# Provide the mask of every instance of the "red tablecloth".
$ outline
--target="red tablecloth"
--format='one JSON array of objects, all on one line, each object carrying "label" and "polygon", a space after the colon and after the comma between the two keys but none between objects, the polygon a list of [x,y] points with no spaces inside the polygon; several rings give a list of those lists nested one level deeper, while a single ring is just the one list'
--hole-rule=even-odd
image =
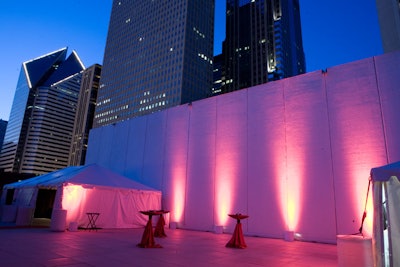
[{"label": "red tablecloth", "polygon": [[154,231],[154,235],[155,237],[159,237],[163,238],[168,236],[165,234],[164,228],[165,222],[163,214],[169,213],[169,211],[161,210],[157,211],[161,213],[160,215]]},{"label": "red tablecloth", "polygon": [[143,214],[148,215],[149,219],[146,225],[141,241],[137,246],[144,248],[162,248],[162,246],[158,244],[155,243],[154,238],[152,223],[152,216],[154,215],[158,215],[163,214],[158,211],[154,211],[150,210],[152,211],[139,211]]},{"label": "red tablecloth", "polygon": [[237,213],[239,214],[227,214],[231,217],[237,220],[237,223],[235,227],[234,232],[231,239],[230,240],[226,245],[226,247],[237,248],[246,248],[247,246],[244,240],[242,228],[242,226],[240,222],[241,219],[245,219],[249,217],[249,216],[241,214]]}]

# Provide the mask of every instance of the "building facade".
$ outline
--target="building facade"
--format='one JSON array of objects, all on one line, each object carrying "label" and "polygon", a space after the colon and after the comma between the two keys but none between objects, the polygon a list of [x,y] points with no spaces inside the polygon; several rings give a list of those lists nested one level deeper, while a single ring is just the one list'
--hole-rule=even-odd
[{"label": "building facade", "polygon": [[376,0],[376,3],[380,28],[381,35],[384,53],[400,50],[400,4],[399,0]]},{"label": "building facade", "polygon": [[305,60],[302,42],[299,0],[227,0],[226,13],[226,38],[223,44],[224,70],[225,75],[222,78],[222,89],[221,93],[224,93],[265,83],[269,81],[282,79],[300,74],[305,73]]},{"label": "building facade", "polygon": [[1,150],[4,139],[5,134],[8,122],[9,121],[7,121],[0,119],[0,152]]},{"label": "building facade", "polygon": [[67,47],[23,63],[18,81],[3,145],[0,156],[0,168],[7,172],[41,174],[62,168],[67,166],[72,132],[75,116],[76,105],[80,88],[81,72],[84,67],[78,56],[74,51],[67,57]]},{"label": "building facade", "polygon": [[69,156],[69,166],[77,166],[84,165],[87,148],[89,131],[92,128],[95,108],[96,106],[97,94],[99,86],[99,82],[101,73],[101,65],[95,64],[83,71],[82,76],[80,92],[77,105],[74,127]]},{"label": "building facade", "polygon": [[106,44],[94,123],[94,128],[128,119],[207,97],[211,94],[213,75],[212,61],[213,57],[214,11],[214,0],[186,0],[166,1],[114,0],[113,3]]}]

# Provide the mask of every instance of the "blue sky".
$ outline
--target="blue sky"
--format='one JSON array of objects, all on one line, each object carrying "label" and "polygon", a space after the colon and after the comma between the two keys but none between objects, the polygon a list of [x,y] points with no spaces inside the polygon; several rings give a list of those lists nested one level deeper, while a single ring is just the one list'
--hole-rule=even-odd
[{"label": "blue sky", "polygon": [[[0,82],[0,119],[8,120],[16,86],[22,62],[32,59],[67,46],[70,52],[75,49],[86,67],[96,63],[102,64],[112,0],[59,0],[55,1],[47,0],[21,0],[19,1],[0,1],[0,33],[2,37],[0,44],[1,61]],[[376,11],[375,0],[343,0],[329,1],[299,0],[300,4],[302,24],[303,44],[306,57],[306,67],[308,72],[326,68],[382,54],[382,48]],[[216,0],[216,9],[215,54],[221,53],[221,44],[224,39],[225,21],[224,9],[226,0]]]}]

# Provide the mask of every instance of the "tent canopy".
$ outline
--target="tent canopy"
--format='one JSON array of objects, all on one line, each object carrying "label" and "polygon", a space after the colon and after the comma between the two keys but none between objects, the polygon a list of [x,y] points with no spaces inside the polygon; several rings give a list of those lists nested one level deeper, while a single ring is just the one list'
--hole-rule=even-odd
[{"label": "tent canopy", "polygon": [[126,177],[113,172],[96,164],[89,164],[91,165],[79,166],[72,166],[46,174],[25,180],[22,181],[4,185],[4,189],[13,189],[27,187],[34,187],[52,189],[56,189],[63,185],[69,184],[93,186],[100,186],[130,189],[134,189],[148,191],[159,191],[134,181]]},{"label": "tent canopy", "polygon": [[[101,214],[96,224],[103,228],[122,228],[141,227],[146,224],[147,218],[138,211],[145,210],[161,210],[161,191],[152,188],[132,180],[126,177],[95,164],[90,165],[69,167],[40,176],[14,183],[4,185],[1,203],[12,206],[19,210],[27,210],[34,212],[36,218],[51,216],[52,222],[61,222],[56,228],[63,228],[64,219],[53,219],[61,211],[66,211],[66,225],[72,222],[77,222],[78,226],[85,227],[88,220],[87,213],[97,213]],[[12,204],[6,204],[8,189],[16,189],[12,193]],[[10,216],[6,216],[11,221],[15,220],[15,215],[11,214],[12,210],[9,206]],[[52,189],[56,192],[48,192]]]},{"label": "tent canopy", "polygon": [[382,166],[373,168],[371,170],[371,176],[373,181],[383,181],[381,182],[387,181],[393,176],[400,176],[400,161],[398,162],[396,162]]}]

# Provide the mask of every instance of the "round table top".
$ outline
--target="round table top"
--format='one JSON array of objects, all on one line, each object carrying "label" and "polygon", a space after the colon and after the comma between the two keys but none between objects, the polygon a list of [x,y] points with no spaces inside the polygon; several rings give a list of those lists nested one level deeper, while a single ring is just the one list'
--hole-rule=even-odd
[{"label": "round table top", "polygon": [[156,210],[150,210],[146,211],[141,211],[139,212],[145,215],[161,215],[162,213]]},{"label": "round table top", "polygon": [[227,215],[233,218],[238,219],[242,220],[240,219],[245,219],[249,217],[248,215],[243,215],[245,214],[236,213],[238,214],[229,214]]},{"label": "round table top", "polygon": [[170,211],[162,210],[148,210],[146,211],[140,211],[140,213],[147,215],[159,215],[164,214],[169,212]]},{"label": "round table top", "polygon": [[167,213],[171,212],[167,210],[158,210],[158,212],[160,212],[164,214]]}]

